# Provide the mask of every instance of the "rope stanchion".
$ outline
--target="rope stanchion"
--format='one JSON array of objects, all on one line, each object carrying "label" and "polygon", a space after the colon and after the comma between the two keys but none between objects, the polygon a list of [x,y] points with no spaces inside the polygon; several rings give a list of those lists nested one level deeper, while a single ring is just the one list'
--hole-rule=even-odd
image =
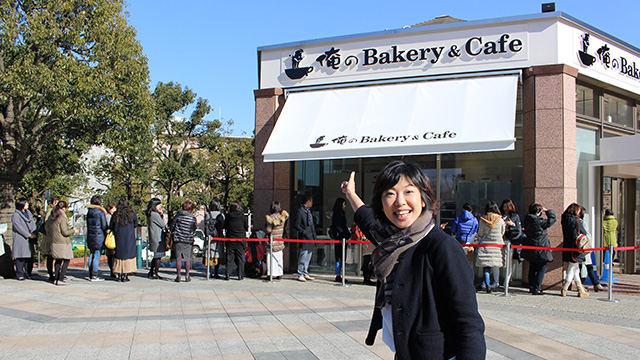
[{"label": "rope stanchion", "polygon": [[608,255],[609,264],[608,273],[608,298],[606,299],[600,299],[598,300],[617,303],[621,301],[617,299],[613,299],[613,253],[614,247],[610,244]]},{"label": "rope stanchion", "polygon": [[504,295],[505,297],[509,297],[509,283],[511,276],[511,268],[512,256],[511,251],[512,253],[511,243],[507,241],[506,246],[506,255],[507,259],[506,266],[506,272],[504,282]]},{"label": "rope stanchion", "polygon": [[346,287],[350,286],[346,284],[345,273],[345,269],[346,249],[346,245],[347,241],[344,238],[341,240],[342,244],[341,254],[342,258],[340,259],[341,263],[340,265],[341,269],[341,282],[340,286],[345,287]]},{"label": "rope stanchion", "polygon": [[206,279],[209,280],[210,280],[210,276],[211,256],[211,237],[207,235],[208,239],[207,250],[205,255],[207,260],[206,259],[207,265],[207,270]]},{"label": "rope stanchion", "polygon": [[268,256],[269,256],[269,260],[268,264],[269,264],[268,268],[269,274],[269,282],[273,284],[273,268],[274,262],[273,249],[273,235],[270,234],[269,239],[269,246],[270,250]]}]

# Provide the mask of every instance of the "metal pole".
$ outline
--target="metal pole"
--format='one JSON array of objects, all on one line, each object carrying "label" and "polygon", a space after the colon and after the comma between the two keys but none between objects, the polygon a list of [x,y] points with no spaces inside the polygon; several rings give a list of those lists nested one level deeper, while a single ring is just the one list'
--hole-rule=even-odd
[{"label": "metal pole", "polygon": [[346,239],[342,238],[342,245],[341,272],[342,282],[341,286],[346,287],[349,285],[346,285],[345,270],[346,250]]},{"label": "metal pole", "polygon": [[273,264],[274,260],[273,251],[273,236],[271,233],[269,236],[269,264],[268,268],[269,274],[269,281],[273,283]]},{"label": "metal pole", "polygon": [[211,236],[209,235],[207,235],[208,242],[207,246],[207,250],[205,254],[207,261],[207,270],[206,279],[209,280],[210,278],[211,257]]},{"label": "metal pole", "polygon": [[149,248],[149,236],[147,233],[146,255],[145,256],[145,267],[148,268],[149,266],[148,262]]},{"label": "metal pole", "polygon": [[87,238],[88,237],[84,236],[84,268],[87,269]]},{"label": "metal pole", "polygon": [[613,283],[612,284],[613,276],[613,245],[610,245],[609,250],[609,255],[608,282],[608,298],[606,299],[599,299],[599,300],[617,303],[621,301],[617,299],[613,299],[613,293],[612,289]]},{"label": "metal pole", "polygon": [[506,297],[510,295],[508,293],[509,289],[509,284],[511,276],[511,269],[512,255],[511,242],[507,240],[506,245],[506,252],[507,256],[506,267],[506,271],[504,283],[504,296]]}]

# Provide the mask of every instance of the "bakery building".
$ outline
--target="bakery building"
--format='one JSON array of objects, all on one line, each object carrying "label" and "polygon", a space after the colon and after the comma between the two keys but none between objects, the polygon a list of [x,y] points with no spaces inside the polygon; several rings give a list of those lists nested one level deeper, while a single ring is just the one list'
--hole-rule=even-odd
[{"label": "bakery building", "polygon": [[[449,224],[467,201],[480,214],[489,200],[499,203],[512,198],[522,219],[529,204],[536,201],[560,215],[569,204],[575,201],[587,208],[587,221],[597,245],[601,244],[603,209],[612,209],[620,224],[620,242],[628,246],[638,243],[638,181],[640,170],[640,52],[638,48],[562,12],[545,12],[537,14],[467,22],[447,16],[400,29],[259,47],[259,89],[255,90],[255,219],[260,219],[267,213],[271,200],[277,200],[294,215],[303,195],[313,195],[313,211],[319,238],[328,238],[333,202],[342,195],[338,185],[356,170],[358,193],[368,202],[376,174],[391,160],[402,159],[420,164],[430,178],[441,207],[436,221]],[[320,244],[311,263],[312,271],[333,271],[333,247]],[[560,253],[555,252],[544,281],[549,287],[561,283],[562,264]],[[636,273],[636,251],[626,251],[620,260],[625,272]],[[562,238],[560,222],[548,230],[552,246],[561,246]],[[296,267],[297,251],[292,243],[285,261],[292,272]],[[346,268],[357,273],[361,248],[354,249],[354,262]],[[522,278],[522,266],[518,266],[515,278]],[[348,208],[347,219],[350,224],[353,216]]]}]

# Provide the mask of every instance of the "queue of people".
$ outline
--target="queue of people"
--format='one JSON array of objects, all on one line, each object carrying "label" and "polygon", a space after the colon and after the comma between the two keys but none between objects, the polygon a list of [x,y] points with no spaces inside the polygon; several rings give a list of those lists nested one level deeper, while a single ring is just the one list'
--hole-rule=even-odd
[{"label": "queue of people", "polygon": [[[474,216],[472,205],[466,202],[451,227],[452,234],[459,244],[480,243],[473,254],[472,247],[466,247],[467,262],[481,269],[481,281],[475,290],[489,293],[498,286],[500,271],[509,256],[516,262],[527,261],[529,272],[527,277],[530,294],[543,295],[542,285],[548,263],[553,260],[547,229],[556,223],[555,212],[536,203],[531,204],[522,223],[512,200],[506,198],[500,205],[490,200],[486,205],[482,216]],[[70,237],[79,231],[69,227],[66,214],[68,203],[54,198],[52,209],[46,216],[42,226],[38,227],[26,201],[18,200],[13,218],[14,238],[13,256],[15,260],[17,280],[23,280],[31,277],[33,266],[32,262],[37,235],[41,236],[40,249],[46,257],[49,280],[57,285],[65,285],[65,274],[72,256]],[[130,282],[129,275],[136,270],[136,256],[135,235],[138,219],[125,197],[117,205],[109,204],[103,208],[101,196],[92,196],[87,213],[87,244],[89,256],[89,281],[104,281],[99,272],[99,262],[103,251],[107,256],[111,277],[121,282]],[[191,281],[190,271],[197,220],[194,215],[195,205],[191,200],[184,201],[180,212],[166,223],[161,200],[153,197],[147,205],[148,245],[153,257],[147,277],[151,279],[162,279],[159,272],[161,259],[171,250],[176,259],[176,282]],[[374,197],[371,208],[377,207],[383,211],[371,220],[355,216],[353,227],[372,243],[367,283],[374,275],[379,282],[389,278],[381,279],[375,263],[380,260],[380,239],[392,238],[397,229],[408,228],[423,215],[417,212],[417,205],[423,202],[423,210],[428,207],[424,188],[418,186],[421,199],[405,208],[395,209],[395,205],[383,206],[404,187],[415,186],[414,181],[429,181],[422,179],[405,179],[412,166],[403,163],[387,169],[391,173],[401,171],[385,183],[387,193],[379,199]],[[215,260],[211,276],[220,278],[220,265],[226,260],[224,279],[228,281],[234,272],[239,280],[244,279],[246,238],[248,224],[239,201],[229,202],[229,211],[225,214],[214,199],[209,205],[205,214],[205,235],[214,239],[211,253]],[[584,224],[585,208],[574,202],[568,206],[561,218],[564,248],[575,248],[575,251],[563,251],[562,257],[566,267],[561,295],[565,297],[574,283],[579,297],[589,296],[579,275],[581,266],[585,266],[595,291],[605,290],[594,274],[592,258],[575,241],[580,234],[586,235],[592,248],[593,241]],[[275,200],[265,218],[265,237],[273,237],[272,248],[264,247],[264,274],[280,280],[284,273],[283,251],[287,247],[283,240],[289,215]],[[309,274],[309,265],[316,246],[317,234],[312,210],[313,198],[306,195],[296,213],[293,225],[299,239],[304,240],[299,247],[297,280],[303,282],[315,279]],[[330,237],[337,240],[352,238],[353,234],[347,227],[345,208],[348,201],[357,213],[363,204],[350,188],[342,188],[348,200],[337,198],[332,209]],[[617,220],[608,209],[604,215],[605,245],[616,244]],[[341,267],[345,266],[340,243],[335,245],[335,281],[341,281]],[[535,247],[505,254],[505,243]],[[105,240],[110,231],[114,236],[116,245],[114,249],[106,249]],[[219,241],[222,236],[235,241]],[[184,264],[185,276],[180,275]],[[506,271],[508,277],[514,271]]]}]

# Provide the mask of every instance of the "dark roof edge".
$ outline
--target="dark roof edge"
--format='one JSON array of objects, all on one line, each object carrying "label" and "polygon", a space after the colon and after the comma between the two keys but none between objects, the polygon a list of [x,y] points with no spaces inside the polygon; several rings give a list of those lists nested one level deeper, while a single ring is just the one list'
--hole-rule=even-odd
[{"label": "dark roof edge", "polygon": [[635,46],[572,16],[562,12],[553,12],[488,19],[448,23],[444,24],[420,26],[416,26],[404,28],[348,35],[285,43],[258,47],[257,52],[293,47],[301,47],[321,43],[342,41],[362,38],[393,35],[394,34],[404,34],[416,32],[423,32],[429,30],[454,29],[468,27],[487,25],[492,25],[502,23],[519,22],[531,20],[538,20],[554,18],[560,18],[576,24],[607,38],[630,50],[640,54],[640,48]]}]

